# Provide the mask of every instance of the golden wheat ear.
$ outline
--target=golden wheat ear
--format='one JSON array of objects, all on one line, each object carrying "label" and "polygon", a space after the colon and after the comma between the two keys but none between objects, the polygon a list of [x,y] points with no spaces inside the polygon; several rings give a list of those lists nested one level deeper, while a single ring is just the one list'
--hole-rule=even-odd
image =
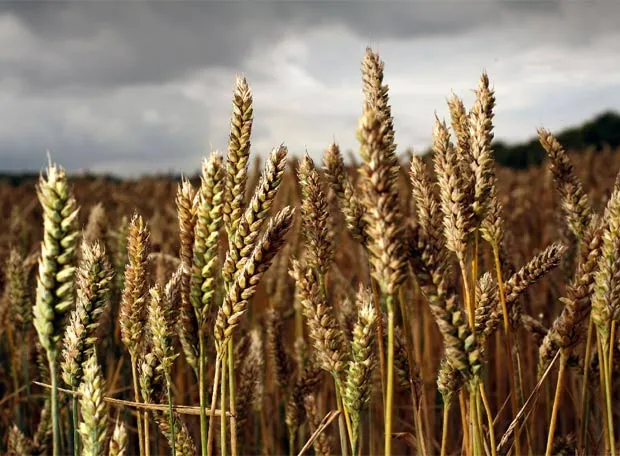
[{"label": "golden wheat ear", "polygon": [[242,216],[239,220],[235,234],[229,242],[228,254],[222,269],[226,289],[230,288],[237,274],[249,257],[253,250],[260,235],[280,186],[286,165],[287,150],[285,146],[281,145],[273,149],[267,161],[255,192]]},{"label": "golden wheat ear", "polygon": [[16,424],[13,424],[9,429],[8,434],[8,438],[6,451],[7,456],[19,456],[26,455],[30,454],[32,445],[31,443],[24,435]]},{"label": "golden wheat ear", "polygon": [[336,143],[332,143],[325,151],[323,157],[323,169],[328,182],[338,199],[339,204],[344,216],[349,231],[353,238],[365,246],[368,244],[368,237],[366,231],[365,211],[364,207],[360,202],[356,191],[346,171],[343,158],[339,147]]},{"label": "golden wheat ear", "polygon": [[253,100],[250,88],[245,78],[237,78],[236,84],[233,94],[233,108],[226,166],[226,178],[225,182],[223,215],[225,228],[230,241],[234,237],[241,217],[245,209],[244,203],[250,150],[250,140],[253,122]]},{"label": "golden wheat ear", "polygon": [[469,148],[471,160],[470,165],[473,172],[474,183],[473,202],[472,208],[475,219],[474,226],[479,226],[484,219],[491,203],[491,194],[495,179],[494,171],[495,163],[494,163],[491,143],[494,137],[493,130],[493,110],[495,106],[495,98],[494,91],[490,88],[487,74],[483,73],[480,78],[478,87],[476,91],[476,100],[469,116]]},{"label": "golden wheat ear", "polygon": [[218,353],[221,353],[233,332],[238,326],[242,317],[247,311],[249,301],[253,296],[259,281],[271,264],[273,259],[285,242],[285,237],[291,226],[293,221],[294,210],[287,206],[278,212],[270,221],[265,233],[257,243],[251,255],[244,264],[233,284],[226,295],[223,303],[218,312],[214,330]]},{"label": "golden wheat ear", "polygon": [[[148,260],[151,249],[150,233],[144,219],[138,213],[132,217],[128,232],[127,243],[127,252],[128,262],[125,268],[124,280],[124,287],[120,305],[119,320],[122,341],[129,352],[131,360],[132,376],[135,402],[140,402],[140,393],[138,385],[137,363],[146,343],[144,335],[146,323],[146,304],[149,285]],[[139,412],[137,419],[140,454],[144,454],[143,421],[144,413]]]},{"label": "golden wheat ear", "polygon": [[94,351],[97,338],[97,331],[99,327],[102,314],[109,298],[113,276],[112,269],[106,257],[105,250],[98,242],[91,246],[84,244],[82,251],[82,260],[77,272],[78,294],[76,309],[71,313],[63,344],[62,377],[65,383],[76,390],[80,386],[83,374],[83,365]]},{"label": "golden wheat ear", "polygon": [[198,323],[190,299],[190,287],[193,256],[194,232],[197,218],[195,208],[193,204],[197,191],[187,179],[183,179],[177,188],[176,202],[180,244],[179,255],[182,270],[180,287],[181,305],[178,313],[179,333],[179,338],[186,361],[194,371],[198,378],[199,360]]},{"label": "golden wheat ear", "polygon": [[121,303],[119,318],[122,340],[133,359],[140,353],[146,318],[146,302],[149,284],[148,275],[148,256],[151,250],[150,233],[142,216],[135,214],[131,220],[127,242],[128,262],[125,271],[125,283]]},{"label": "golden wheat ear", "polygon": [[581,182],[577,177],[574,172],[573,166],[566,152],[557,139],[547,130],[540,128],[538,131],[539,141],[547,153],[549,160],[549,167],[552,174],[555,186],[562,198],[562,204],[569,228],[576,237],[581,240],[591,220],[592,214],[591,204]]},{"label": "golden wheat ear", "polygon": [[319,174],[311,158],[306,153],[298,169],[298,178],[301,186],[302,194],[301,212],[302,228],[306,248],[304,256],[308,266],[313,268],[320,276],[324,276],[328,270],[335,254],[334,235],[331,224],[328,203]]}]

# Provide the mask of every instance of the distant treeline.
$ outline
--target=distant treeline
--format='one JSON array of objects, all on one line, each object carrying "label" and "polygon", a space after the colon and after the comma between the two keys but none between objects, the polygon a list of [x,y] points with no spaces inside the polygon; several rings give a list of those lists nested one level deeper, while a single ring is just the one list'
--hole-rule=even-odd
[{"label": "distant treeline", "polygon": [[[567,151],[594,149],[599,150],[605,147],[616,148],[620,146],[620,114],[613,112],[605,112],[579,126],[569,128],[554,134]],[[527,142],[509,145],[497,140],[494,144],[494,154],[498,163],[507,167],[520,169],[541,164],[546,155],[537,138],[535,138]]]},{"label": "distant treeline", "polygon": [[[605,147],[620,148],[620,114],[610,111],[601,114],[579,126],[569,128],[554,134],[565,148],[570,151],[593,149],[600,150]],[[536,137],[526,142],[514,144],[507,144],[501,141],[494,141],[493,148],[497,163],[510,168],[519,169],[540,165],[545,158],[545,153]],[[15,187],[29,180],[36,181],[39,176],[39,172],[18,173],[4,172],[0,171],[0,182],[7,182]],[[79,175],[86,180],[102,179],[117,182],[121,179],[111,175],[97,175],[88,173]],[[154,177],[178,180],[181,176],[171,173],[161,173]]]}]

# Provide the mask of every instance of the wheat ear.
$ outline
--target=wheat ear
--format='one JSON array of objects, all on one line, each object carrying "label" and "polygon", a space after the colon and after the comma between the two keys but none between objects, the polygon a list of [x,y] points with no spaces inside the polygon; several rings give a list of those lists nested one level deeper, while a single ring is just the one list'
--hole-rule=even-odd
[{"label": "wheat ear", "polygon": [[60,435],[57,381],[57,358],[60,350],[59,343],[64,332],[65,316],[75,305],[75,272],[76,254],[79,232],[77,228],[77,218],[79,210],[74,196],[69,188],[65,171],[54,164],[49,164],[46,179],[41,176],[37,190],[39,200],[43,210],[44,228],[37,280],[36,301],[33,311],[34,324],[41,344],[47,354],[52,385],[51,394],[51,402],[53,426],[53,455],[58,456],[60,452]]},{"label": "wheat ear", "polygon": [[82,420],[80,423],[79,430],[82,437],[83,447],[82,454],[88,456],[103,456],[105,453],[105,442],[107,430],[108,413],[107,406],[104,400],[104,393],[105,383],[94,352],[88,359],[84,367],[84,373],[82,382],[79,388],[79,392],[81,393],[80,406],[82,413]]},{"label": "wheat ear", "polygon": [[[76,392],[83,378],[83,364],[94,353],[98,330],[104,308],[108,303],[113,275],[111,267],[106,257],[104,250],[97,241],[92,247],[84,243],[82,251],[82,260],[77,272],[77,280],[78,284],[76,309],[71,313],[69,324],[65,333],[61,366],[63,381]],[[74,444],[75,454],[79,454],[78,411],[78,404],[77,397],[71,398],[74,430]]]},{"label": "wheat ear", "polygon": [[[143,348],[144,338],[143,340],[146,318],[146,303],[149,284],[147,271],[148,263],[148,256],[150,252],[150,233],[141,215],[135,214],[132,218],[129,229],[127,244],[128,263],[125,269],[125,282],[121,302],[119,318],[122,340],[130,354],[132,369],[134,396],[136,402],[140,402],[140,394],[138,385],[137,366],[137,360]],[[139,412],[137,419],[140,448],[140,454],[144,455],[147,442],[143,435],[143,417],[146,421],[146,413]]]},{"label": "wheat ear", "polygon": [[178,315],[178,321],[180,328],[179,337],[185,358],[197,377],[199,377],[199,343],[197,335],[198,331],[198,323],[190,299],[190,283],[192,275],[194,234],[197,217],[194,202],[196,195],[196,190],[187,179],[183,179],[177,188],[176,202],[179,230],[180,245],[179,252],[182,268],[180,289],[181,293],[181,306]]},{"label": "wheat ear", "polygon": [[117,419],[110,441],[109,446],[109,456],[125,456],[127,449],[127,432],[125,423]]}]

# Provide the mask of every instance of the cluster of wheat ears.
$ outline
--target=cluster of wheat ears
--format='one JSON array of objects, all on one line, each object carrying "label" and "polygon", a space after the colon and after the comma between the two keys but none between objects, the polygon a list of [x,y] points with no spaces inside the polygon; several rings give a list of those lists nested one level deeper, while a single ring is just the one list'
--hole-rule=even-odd
[{"label": "cluster of wheat ears", "polygon": [[[559,142],[545,129],[537,132],[547,154],[552,185],[541,184],[543,172],[516,182],[495,165],[492,148],[495,98],[486,74],[481,75],[471,110],[455,94],[448,99],[450,122],[435,119],[432,156],[425,158],[409,153],[405,167],[396,152],[395,134],[382,60],[368,48],[362,62],[363,108],[357,132],[361,161],[347,167],[337,143],[327,146],[320,169],[307,154],[286,169],[287,147],[274,147],[261,170],[250,170],[250,143],[253,120],[252,94],[245,78],[236,80],[227,157],[215,152],[203,161],[199,183],[184,179],[176,185],[176,199],[150,219],[135,209],[112,228],[103,204],[92,205],[86,224],[64,169],[51,163],[35,189],[43,222],[40,247],[28,254],[29,236],[24,224],[11,225],[11,246],[4,265],[4,292],[0,316],[2,335],[2,429],[7,430],[1,444],[8,454],[98,455],[203,454],[465,454],[469,456],[507,454],[615,454],[616,382],[619,361],[616,322],[620,317],[620,182],[615,181],[611,195],[592,197]],[[143,195],[157,208],[170,192],[166,188]],[[92,188],[85,197],[106,199],[102,187]],[[546,242],[555,233],[562,242]]]}]

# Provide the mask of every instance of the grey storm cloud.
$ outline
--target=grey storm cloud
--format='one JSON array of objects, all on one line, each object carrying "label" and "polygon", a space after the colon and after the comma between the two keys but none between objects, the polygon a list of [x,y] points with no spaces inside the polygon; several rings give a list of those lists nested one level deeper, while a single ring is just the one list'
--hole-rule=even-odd
[{"label": "grey storm cloud", "polygon": [[[579,8],[561,7],[560,2],[504,1],[461,2],[353,1],[283,1],[149,2],[129,1],[1,2],[0,11],[20,19],[36,40],[32,48],[2,63],[2,77],[16,77],[30,90],[43,90],[117,87],[126,85],[162,83],[180,77],[197,68],[210,67],[237,68],[252,47],[269,45],[283,35],[304,32],[319,25],[341,24],[360,36],[375,40],[417,38],[439,35],[457,35],[468,30],[527,20],[531,16],[551,16],[563,14],[576,19]],[[600,25],[593,29],[592,23],[584,22],[569,35],[577,39],[583,30],[593,33],[602,32]],[[607,2],[605,9],[620,11],[612,2]],[[20,49],[20,43],[9,43]]]},{"label": "grey storm cloud", "polygon": [[[124,174],[171,169],[194,171],[210,147],[225,147],[230,109],[230,93],[236,72],[248,75],[255,95],[257,117],[253,139],[261,153],[285,140],[296,154],[306,147],[315,155],[334,137],[349,147],[354,146],[356,117],[359,113],[359,64],[365,45],[377,44],[386,63],[386,76],[394,90],[395,125],[407,125],[400,143],[428,143],[433,110],[455,88],[473,87],[480,70],[490,67],[495,72],[506,108],[497,117],[515,128],[503,132],[511,139],[533,129],[532,110],[538,108],[557,125],[582,119],[601,108],[620,101],[619,96],[608,96],[618,85],[612,45],[605,37],[617,37],[620,2],[502,1],[269,1],[48,1],[0,2],[0,160],[4,169],[38,169],[46,162],[45,151],[51,149],[54,158],[70,169],[87,168]],[[559,90],[591,76],[597,79],[565,100],[580,99],[587,112],[568,118]],[[570,58],[574,51],[575,58],[592,59],[582,66],[594,66],[588,73]]]}]

